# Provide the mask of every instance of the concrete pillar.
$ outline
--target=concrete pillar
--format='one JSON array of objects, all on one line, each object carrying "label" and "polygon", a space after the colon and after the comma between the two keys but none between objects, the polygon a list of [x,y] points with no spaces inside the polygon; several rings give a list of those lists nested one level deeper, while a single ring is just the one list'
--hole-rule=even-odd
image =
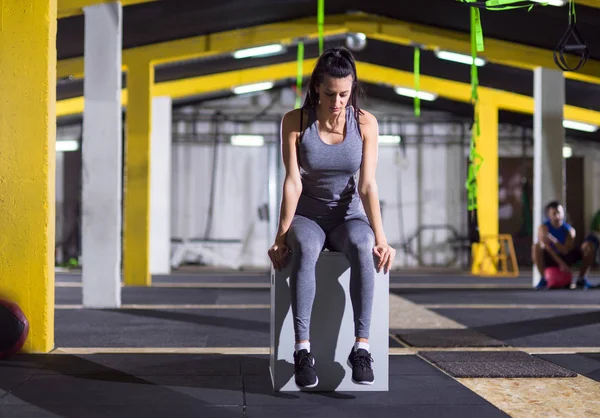
[{"label": "concrete pillar", "polygon": [[56,58],[57,0],[31,2],[20,0],[2,0],[0,4],[0,142],[0,296],[18,304],[30,323],[28,337],[23,348],[25,352],[48,352],[54,347],[54,263],[55,241],[55,192],[56,84]]},{"label": "concrete pillar", "polygon": [[[565,171],[562,151],[564,143],[565,132],[563,126],[563,111],[565,103],[565,84],[563,72],[556,70],[537,67],[534,71],[534,99],[535,103],[534,120],[534,171],[533,194],[534,233],[533,242],[537,242],[537,228],[543,221],[543,208],[548,201],[556,199],[566,206],[565,191]],[[535,267],[533,273],[533,286],[537,285],[540,279],[539,273]]]},{"label": "concrete pillar", "polygon": [[171,97],[153,97],[152,111],[151,153],[152,157],[150,172],[151,180],[150,207],[150,270],[151,274],[170,274],[171,220],[171,153],[172,131],[171,125],[172,107]]},{"label": "concrete pillar", "polygon": [[85,23],[84,66],[84,101],[82,160],[82,245],[83,305],[90,308],[115,308],[121,305],[121,225],[122,213],[121,204],[122,182],[122,124],[121,91],[122,8],[120,3],[106,3],[84,8]]}]

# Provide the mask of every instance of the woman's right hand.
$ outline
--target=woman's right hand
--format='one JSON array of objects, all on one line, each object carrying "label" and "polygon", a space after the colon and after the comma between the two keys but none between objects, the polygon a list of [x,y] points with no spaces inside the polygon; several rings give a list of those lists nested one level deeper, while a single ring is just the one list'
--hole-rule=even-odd
[{"label": "woman's right hand", "polygon": [[289,248],[284,241],[280,240],[276,240],[272,247],[268,250],[268,254],[270,258],[274,268],[279,271],[287,264],[287,260],[290,252]]}]

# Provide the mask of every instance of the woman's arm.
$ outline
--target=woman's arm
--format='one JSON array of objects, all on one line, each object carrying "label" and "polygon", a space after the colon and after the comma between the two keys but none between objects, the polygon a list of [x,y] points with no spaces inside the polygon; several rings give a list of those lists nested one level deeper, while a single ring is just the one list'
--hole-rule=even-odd
[{"label": "woman's arm", "polygon": [[297,160],[296,143],[299,136],[300,112],[303,110],[294,110],[284,115],[281,125],[281,145],[282,157],[286,172],[283,186],[278,228],[274,243],[268,252],[270,258],[275,269],[280,270],[286,263],[289,250],[286,244],[286,237],[294,216],[299,198],[302,192],[302,184]]},{"label": "woman's arm", "polygon": [[282,157],[286,173],[284,178],[278,230],[277,229],[276,241],[285,242],[285,238],[290,226],[297,207],[298,200],[302,192],[302,184],[297,159],[296,144],[299,134],[298,130],[300,122],[299,111],[295,110],[287,113],[283,118],[281,125],[281,137]]},{"label": "woman's arm", "polygon": [[364,111],[360,118],[361,124],[361,130],[363,137],[363,158],[360,171],[360,175],[358,189],[365,211],[375,235],[375,246],[374,251],[380,258],[380,263],[378,268],[385,267],[386,271],[391,268],[395,254],[395,250],[388,245],[383,226],[376,179],[376,172],[378,157],[378,124],[376,118],[368,112]]}]

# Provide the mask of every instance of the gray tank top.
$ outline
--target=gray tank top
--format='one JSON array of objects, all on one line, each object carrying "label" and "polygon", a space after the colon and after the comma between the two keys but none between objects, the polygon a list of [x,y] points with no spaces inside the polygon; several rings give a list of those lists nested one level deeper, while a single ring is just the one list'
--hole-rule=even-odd
[{"label": "gray tank top", "polygon": [[364,214],[357,188],[358,172],[361,166],[363,150],[363,143],[354,112],[353,107],[346,107],[346,135],[343,141],[333,145],[325,143],[320,137],[316,122],[316,109],[309,109],[307,127],[300,139],[298,146],[298,159],[303,188],[298,203],[296,214],[317,220],[346,220],[357,215]]}]

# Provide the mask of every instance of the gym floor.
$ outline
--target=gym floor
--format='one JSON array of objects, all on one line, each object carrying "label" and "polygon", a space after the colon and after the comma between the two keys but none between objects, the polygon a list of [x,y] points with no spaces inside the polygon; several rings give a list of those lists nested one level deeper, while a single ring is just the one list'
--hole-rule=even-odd
[{"label": "gym floor", "polygon": [[[487,417],[514,416],[600,417],[600,291],[566,290],[532,291],[530,277],[508,278],[476,278],[458,274],[449,275],[440,273],[392,275],[390,287],[390,392],[273,393],[269,373],[269,279],[265,273],[190,271],[156,278],[151,288],[123,288],[121,310],[91,310],[81,308],[81,275],[56,273],[55,351],[46,355],[21,355],[0,362],[0,418],[47,417],[206,417],[354,417],[376,416],[382,417]],[[600,282],[598,275],[591,275],[592,282]]]}]

